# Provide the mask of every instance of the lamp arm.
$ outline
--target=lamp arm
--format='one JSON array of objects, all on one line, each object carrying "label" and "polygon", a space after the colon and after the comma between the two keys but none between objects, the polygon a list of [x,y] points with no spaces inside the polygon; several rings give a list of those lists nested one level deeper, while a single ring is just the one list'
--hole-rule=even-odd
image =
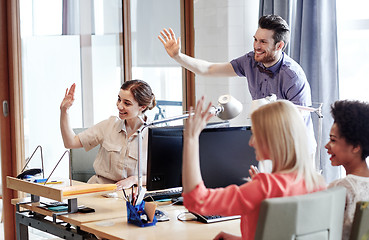
[{"label": "lamp arm", "polygon": [[157,120],[151,121],[153,122],[144,123],[145,126],[151,126],[159,124],[168,122],[178,120],[185,119],[189,117],[191,115],[193,115],[193,113],[189,114],[185,114],[181,115],[168,118],[164,119]]},{"label": "lamp arm", "polygon": [[315,166],[319,166],[320,164],[321,152],[322,142],[321,144],[322,138],[322,120],[323,116],[322,111],[322,102],[321,104],[320,102],[319,107],[315,108],[298,105],[295,104],[295,105],[298,109],[316,113],[318,117],[318,131],[317,144],[317,148],[315,162]]},{"label": "lamp arm", "polygon": [[[145,123],[144,121],[144,125],[147,126],[151,126],[163,123],[165,123],[177,120],[186,119],[190,116],[193,116],[194,114],[195,113],[191,113],[189,114],[185,114],[177,116],[171,117],[165,119],[155,120],[151,122]],[[224,108],[221,106],[216,106],[218,107],[212,106],[210,110],[210,114],[211,113],[215,115],[219,114]]]},{"label": "lamp arm", "polygon": [[321,105],[317,108],[310,107],[298,105],[296,103],[295,105],[298,109],[307,111],[311,112],[315,112],[318,116],[319,118],[323,118],[322,111],[322,104],[319,104]]}]

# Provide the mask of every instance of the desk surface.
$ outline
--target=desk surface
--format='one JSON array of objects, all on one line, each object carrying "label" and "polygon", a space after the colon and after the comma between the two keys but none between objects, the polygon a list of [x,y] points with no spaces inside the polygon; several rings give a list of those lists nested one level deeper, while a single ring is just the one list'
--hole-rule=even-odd
[{"label": "desk surface", "polygon": [[[77,213],[62,215],[58,216],[57,218],[73,225],[79,226],[83,223],[102,220],[107,219],[118,218],[123,216],[127,216],[125,203],[123,198],[107,198],[100,195],[91,196],[78,198],[78,206],[84,205],[84,206],[93,208],[96,211],[92,213]],[[52,216],[54,212],[43,208],[38,207],[40,203],[34,203],[32,204],[28,204],[22,205],[23,208],[42,214],[46,216]],[[22,199],[13,199],[12,202],[14,205],[19,202],[25,202],[30,201],[30,198],[26,198]]]},{"label": "desk surface", "polygon": [[[170,205],[166,203],[160,203],[158,209],[166,212],[171,220],[164,222],[158,222],[155,226],[145,227],[142,228],[127,222],[127,215],[125,203],[119,194],[119,198],[107,198],[100,195],[86,197],[78,198],[78,205],[84,205],[95,209],[95,213],[76,213],[58,216],[57,218],[63,221],[79,227],[86,232],[92,233],[101,238],[105,238],[113,240],[130,239],[196,239],[212,239],[221,231],[232,233],[240,236],[240,220],[232,220],[215,223],[206,224],[195,221],[181,221],[177,219],[177,215],[188,211],[184,206]],[[53,212],[39,207],[37,203],[21,205],[26,209],[37,212],[46,216],[52,216]],[[24,199],[16,199],[12,200],[12,204],[29,200],[29,198]]]},{"label": "desk surface", "polygon": [[101,238],[106,238],[111,240],[134,239],[177,239],[181,240],[188,239],[212,239],[221,231],[223,231],[241,236],[240,229],[240,219],[220,222],[216,223],[206,224],[195,221],[181,221],[177,219],[177,216],[182,213],[187,211],[186,207],[180,206],[161,205],[157,208],[166,212],[171,220],[164,222],[158,222],[155,226],[145,227],[140,227],[127,223],[127,216],[114,219],[105,219],[107,220],[84,223],[80,226],[82,230],[92,233]]}]

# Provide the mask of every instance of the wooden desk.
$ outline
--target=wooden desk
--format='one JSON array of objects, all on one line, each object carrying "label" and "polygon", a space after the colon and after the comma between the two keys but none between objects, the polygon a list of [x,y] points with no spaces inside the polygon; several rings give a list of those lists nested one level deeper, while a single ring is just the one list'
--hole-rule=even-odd
[{"label": "wooden desk", "polygon": [[208,224],[201,223],[196,221],[181,221],[177,219],[177,216],[182,213],[188,210],[182,206],[176,206],[162,205],[157,208],[166,212],[171,220],[164,222],[159,222],[154,226],[142,228],[128,223],[127,221],[127,217],[123,217],[114,219],[105,219],[107,220],[84,223],[80,226],[82,230],[93,234],[99,237],[114,240],[131,239],[135,239],[139,240],[144,239],[151,239],[155,240],[168,239],[177,239],[181,240],[190,239],[213,239],[220,231],[224,231],[241,236],[240,235],[240,219]]},{"label": "wooden desk", "polygon": [[[154,226],[146,227],[142,228],[128,223],[127,218],[126,206],[121,198],[106,198],[98,195],[94,196],[78,198],[79,204],[94,208],[95,212],[86,214],[76,213],[58,216],[57,218],[76,227],[77,230],[72,231],[61,228],[60,224],[56,224],[51,221],[40,220],[39,218],[30,218],[21,213],[16,212],[17,221],[23,221],[23,223],[17,224],[17,233],[18,239],[28,239],[28,226],[47,232],[66,239],[86,239],[89,233],[93,234],[101,238],[116,240],[128,239],[213,239],[220,231],[224,231],[240,235],[240,220],[233,220],[216,223],[206,224],[195,221],[189,221],[185,222],[177,220],[177,216],[182,213],[188,211],[182,206],[174,206],[162,203],[157,207],[168,214],[170,220],[165,222],[159,222]],[[53,212],[39,207],[37,203],[21,205],[22,207],[29,210],[37,213],[43,216],[52,216]],[[18,199],[11,202],[14,204],[26,199]]]},{"label": "wooden desk", "polygon": [[[57,220],[58,219],[76,226],[79,226],[84,223],[89,222],[103,220],[105,219],[118,218],[123,216],[127,216],[125,203],[121,197],[115,198],[107,198],[100,195],[93,195],[95,196],[84,197],[78,198],[78,204],[79,206],[83,205],[95,209],[95,213],[76,213],[57,216]],[[32,211],[36,212],[45,216],[52,216],[55,212],[39,207],[40,203],[34,203],[32,204],[25,204],[20,206],[23,208]],[[24,202],[28,202],[31,198],[26,198],[22,199],[13,199],[12,204],[16,205],[17,203]]]},{"label": "wooden desk", "polygon": [[[101,196],[102,193],[84,194],[78,195],[78,206],[83,205],[95,209],[93,213],[70,213],[63,215],[55,214],[55,212],[40,207],[40,202],[26,203],[24,202],[30,202],[31,198],[21,199],[13,199],[12,204],[17,205],[16,217],[17,239],[28,240],[28,227],[32,227],[55,235],[65,239],[78,240],[89,239],[90,235],[93,234],[101,238],[117,240],[126,239],[213,239],[220,231],[224,231],[240,235],[240,224],[239,220],[233,220],[216,223],[206,224],[195,221],[183,221],[177,220],[177,216],[188,211],[182,206],[174,206],[160,203],[158,209],[166,212],[170,219],[169,221],[156,223],[156,225],[142,228],[127,222],[127,213],[125,201],[123,199],[122,192],[118,191],[118,198],[108,198]],[[69,197],[64,197],[61,190],[22,181],[8,177],[8,187],[23,191],[30,190],[44,198],[49,197],[55,200],[62,201],[68,199],[70,202]],[[37,201],[43,202],[43,200],[50,201],[50,199],[43,199],[38,196]],[[77,210],[77,197],[73,196],[75,199],[75,205]],[[67,224],[62,224],[57,221],[62,221]]]}]

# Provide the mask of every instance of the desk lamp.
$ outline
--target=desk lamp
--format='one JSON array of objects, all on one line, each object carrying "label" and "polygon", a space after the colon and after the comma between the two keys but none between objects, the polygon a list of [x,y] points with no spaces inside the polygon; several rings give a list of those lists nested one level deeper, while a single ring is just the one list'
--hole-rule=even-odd
[{"label": "desk lamp", "polygon": [[[223,95],[218,98],[218,106],[211,106],[210,112],[218,117],[223,120],[229,120],[234,118],[238,116],[242,111],[243,107],[242,103],[230,95]],[[142,160],[142,133],[145,128],[151,126],[172,121],[188,118],[190,115],[194,115],[194,113],[189,114],[185,114],[178,116],[166,118],[164,119],[156,120],[149,122],[145,122],[142,118],[143,125],[137,130],[138,136],[138,190],[137,194],[139,195],[142,189],[142,172],[141,168]]]}]

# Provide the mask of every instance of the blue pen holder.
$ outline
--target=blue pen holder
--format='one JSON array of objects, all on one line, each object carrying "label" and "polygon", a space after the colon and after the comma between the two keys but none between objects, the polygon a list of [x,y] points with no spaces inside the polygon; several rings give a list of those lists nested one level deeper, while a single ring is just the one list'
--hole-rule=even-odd
[{"label": "blue pen holder", "polygon": [[148,216],[145,211],[144,209],[145,203],[145,201],[142,201],[141,204],[134,206],[129,202],[127,200],[126,204],[127,208],[127,219],[129,223],[142,227],[152,226],[156,224],[157,220],[155,216],[154,215],[153,220],[154,221],[150,222]]}]

